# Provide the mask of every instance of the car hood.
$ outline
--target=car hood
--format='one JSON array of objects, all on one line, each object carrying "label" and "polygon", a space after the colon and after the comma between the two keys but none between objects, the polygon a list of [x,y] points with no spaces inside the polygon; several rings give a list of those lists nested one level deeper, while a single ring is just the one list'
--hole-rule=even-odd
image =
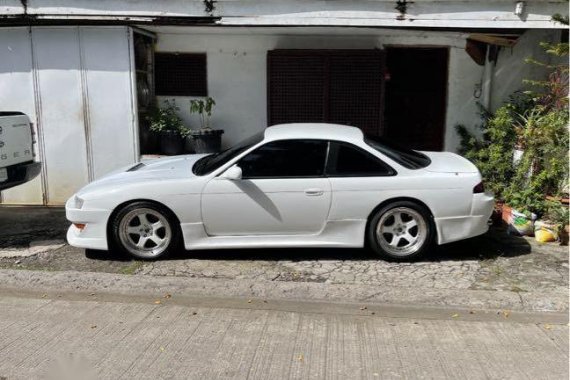
[{"label": "car hood", "polygon": [[82,195],[86,193],[98,190],[105,187],[116,186],[123,184],[131,184],[135,182],[190,178],[195,177],[192,171],[194,163],[208,154],[195,154],[191,155],[186,155],[147,160],[144,160],[136,164],[127,166],[112,172],[82,188],[77,194]]},{"label": "car hood", "polygon": [[477,173],[478,171],[476,166],[468,160],[461,156],[454,153],[446,152],[421,152],[430,158],[431,163],[424,169],[431,172],[446,173]]}]

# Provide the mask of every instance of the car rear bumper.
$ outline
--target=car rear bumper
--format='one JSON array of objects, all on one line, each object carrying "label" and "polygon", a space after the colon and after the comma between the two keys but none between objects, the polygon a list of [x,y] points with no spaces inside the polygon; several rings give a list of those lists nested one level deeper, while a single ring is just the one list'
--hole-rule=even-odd
[{"label": "car rear bumper", "polygon": [[7,180],[0,182],[0,191],[16,186],[29,181],[36,177],[40,173],[41,169],[41,162],[30,162],[26,163],[14,165],[7,167]]},{"label": "car rear bumper", "polygon": [[489,227],[488,221],[493,211],[494,205],[494,198],[492,194],[488,193],[473,194],[472,206],[470,215],[466,216],[442,218],[435,218],[435,223],[437,228],[438,244],[444,244],[473,237],[486,233]]}]

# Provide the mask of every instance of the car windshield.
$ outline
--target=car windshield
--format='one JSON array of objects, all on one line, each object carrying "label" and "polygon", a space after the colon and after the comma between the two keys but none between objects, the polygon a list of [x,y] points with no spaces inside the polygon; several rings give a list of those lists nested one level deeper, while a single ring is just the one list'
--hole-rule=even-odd
[{"label": "car windshield", "polygon": [[396,162],[397,163],[409,169],[418,169],[427,167],[432,161],[424,154],[420,152],[406,148],[404,148],[395,143],[376,136],[366,135],[364,140],[367,144]]},{"label": "car windshield", "polygon": [[221,152],[204,157],[198,160],[194,165],[192,169],[193,173],[197,175],[206,175],[217,169],[249,148],[255,145],[263,140],[264,132],[260,132],[242,141],[236,145]]}]

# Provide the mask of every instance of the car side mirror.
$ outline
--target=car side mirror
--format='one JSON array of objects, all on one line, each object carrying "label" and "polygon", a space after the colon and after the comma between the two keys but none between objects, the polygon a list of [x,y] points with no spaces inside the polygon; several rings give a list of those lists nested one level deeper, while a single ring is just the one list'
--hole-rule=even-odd
[{"label": "car side mirror", "polygon": [[238,165],[234,165],[225,171],[220,177],[225,179],[232,180],[238,180],[242,179],[242,170]]}]

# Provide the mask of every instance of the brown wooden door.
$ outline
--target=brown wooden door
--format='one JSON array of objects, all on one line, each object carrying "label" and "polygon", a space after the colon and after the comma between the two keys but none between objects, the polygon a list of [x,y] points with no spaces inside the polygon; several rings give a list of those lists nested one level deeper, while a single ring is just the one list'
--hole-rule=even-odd
[{"label": "brown wooden door", "polygon": [[386,81],[386,88],[384,122],[384,136],[413,149],[439,151],[443,149],[447,91],[448,69],[448,57],[449,53],[447,48],[419,48],[400,47],[386,49],[387,70],[390,79]]},{"label": "brown wooden door", "polygon": [[383,80],[383,53],[378,50],[275,50],[268,53],[268,115],[269,125],[296,122],[329,122],[357,126],[367,133],[378,134],[381,130],[381,119]]}]

